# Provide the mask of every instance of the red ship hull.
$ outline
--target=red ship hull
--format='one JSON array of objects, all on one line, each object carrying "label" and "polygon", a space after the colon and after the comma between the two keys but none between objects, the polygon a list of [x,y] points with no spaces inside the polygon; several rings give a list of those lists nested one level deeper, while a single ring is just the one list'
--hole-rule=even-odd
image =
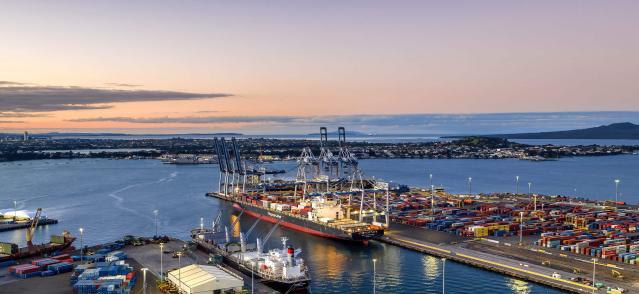
[{"label": "red ship hull", "polygon": [[[362,242],[366,243],[372,237],[366,237],[355,234],[341,233],[341,234],[318,230],[313,228],[309,225],[302,225],[294,223],[285,219],[288,216],[269,213],[270,212],[261,213],[252,209],[247,209],[252,207],[244,208],[238,203],[234,202],[233,207],[238,210],[243,212],[253,217],[258,218],[264,221],[272,223],[278,223],[283,227],[320,237],[333,239],[347,241]],[[293,220],[299,222],[298,218]],[[383,229],[380,233],[383,234]]]}]

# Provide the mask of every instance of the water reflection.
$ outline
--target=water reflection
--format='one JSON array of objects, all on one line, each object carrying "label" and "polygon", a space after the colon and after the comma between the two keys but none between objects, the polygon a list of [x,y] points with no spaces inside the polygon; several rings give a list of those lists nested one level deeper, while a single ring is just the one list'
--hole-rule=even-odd
[{"label": "water reflection", "polygon": [[304,254],[308,256],[312,255],[315,261],[320,260],[322,261],[322,270],[330,277],[338,277],[343,274],[345,270],[345,266],[348,262],[348,258],[342,251],[338,251],[338,248],[335,246],[327,246],[321,242],[308,242],[309,250]]},{"label": "water reflection", "polygon": [[[381,290],[390,289],[397,289],[401,285],[402,277],[402,264],[399,264],[395,261],[403,259],[399,251],[396,247],[388,246],[385,244],[381,244],[374,254],[378,261],[377,268],[377,280]],[[380,253],[384,254],[380,257],[377,257]]]},{"label": "water reflection", "polygon": [[231,218],[230,223],[234,226],[230,229],[232,229],[232,236],[235,237],[240,237],[241,227],[240,222],[241,222],[238,217],[238,215],[232,214],[231,213]]},{"label": "water reflection", "polygon": [[513,293],[522,294],[527,294],[531,293],[531,286],[528,282],[516,279],[510,278],[509,278],[507,282],[507,285],[512,289]]},{"label": "water reflection", "polygon": [[438,258],[429,255],[425,255],[422,257],[422,261],[424,268],[425,275],[428,280],[434,280],[440,276],[441,268],[440,270],[441,264],[441,260]]}]

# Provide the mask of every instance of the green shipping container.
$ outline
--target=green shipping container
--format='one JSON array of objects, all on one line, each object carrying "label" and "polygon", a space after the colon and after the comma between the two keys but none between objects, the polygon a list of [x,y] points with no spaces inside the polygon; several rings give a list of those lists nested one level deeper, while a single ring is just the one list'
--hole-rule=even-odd
[{"label": "green shipping container", "polygon": [[51,243],[62,244],[66,243],[65,242],[65,240],[64,236],[55,235],[51,235]]},{"label": "green shipping container", "polygon": [[0,253],[5,254],[13,254],[17,252],[18,251],[18,247],[17,245],[12,243],[8,243],[0,242]]}]

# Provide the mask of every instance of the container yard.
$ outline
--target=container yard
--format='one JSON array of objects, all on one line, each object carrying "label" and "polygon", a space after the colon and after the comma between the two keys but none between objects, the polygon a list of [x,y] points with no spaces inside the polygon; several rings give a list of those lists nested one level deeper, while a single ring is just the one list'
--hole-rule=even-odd
[{"label": "container yard", "polygon": [[[217,155],[220,160],[220,174],[218,191],[206,194],[230,202],[236,210],[290,229],[329,238],[366,243],[370,240],[376,240],[442,257],[568,291],[581,293],[602,292],[615,293],[624,289],[637,289],[637,285],[619,278],[626,276],[639,279],[639,271],[634,268],[600,272],[601,281],[589,277],[589,269],[596,268],[602,264],[591,264],[590,257],[602,256],[615,263],[636,264],[638,245],[633,247],[636,213],[626,209],[631,207],[622,202],[596,201],[530,193],[473,194],[470,181],[468,194],[449,194],[444,188],[431,185],[429,189],[419,189],[363,177],[363,172],[347,147],[343,128],[338,129],[339,140],[338,157],[327,147],[326,128],[320,128],[320,154],[316,157],[309,148],[302,149],[297,164],[296,178],[273,178],[247,172],[239,149],[233,138],[228,148],[224,138],[215,138]],[[354,234],[350,227],[365,226],[367,234],[361,236]],[[581,252],[588,256],[582,261],[572,253]]]},{"label": "container yard", "polygon": [[[596,202],[563,197],[531,194],[459,195],[448,194],[442,190],[434,191],[411,189],[408,193],[391,193],[389,210],[392,224],[381,241],[453,259],[462,262],[575,292],[592,292],[588,287],[595,285],[598,291],[610,293],[623,293],[625,289],[636,289],[635,281],[639,280],[639,270],[636,266],[639,261],[639,214],[635,207],[609,201]],[[499,256],[507,256],[510,261],[520,262],[513,268],[506,268],[483,261],[497,260]],[[540,266],[538,273],[520,273],[525,261],[526,267],[535,265]],[[597,268],[598,279],[594,284],[591,279],[593,266]],[[543,276],[564,276],[551,282]],[[470,257],[484,256],[481,263]],[[506,259],[499,264],[508,264]],[[578,284],[586,286],[582,289]]]}]

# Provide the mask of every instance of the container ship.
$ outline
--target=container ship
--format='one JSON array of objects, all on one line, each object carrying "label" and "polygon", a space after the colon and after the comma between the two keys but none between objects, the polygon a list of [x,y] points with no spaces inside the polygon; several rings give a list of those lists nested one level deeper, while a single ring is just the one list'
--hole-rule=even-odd
[{"label": "container ship", "polygon": [[291,229],[322,237],[350,241],[363,242],[383,236],[385,229],[388,225],[389,189],[388,183],[364,178],[355,158],[346,148],[344,128],[339,128],[339,155],[333,155],[328,141],[326,128],[320,128],[320,156],[314,156],[310,147],[303,148],[297,162],[295,179],[273,179],[264,177],[264,173],[253,173],[243,161],[235,137],[229,145],[224,138],[214,140],[220,168],[219,190],[206,195],[232,202],[234,208],[253,217]]},{"label": "container ship", "polygon": [[272,195],[265,196],[261,195],[235,196],[226,197],[222,194],[213,194],[218,198],[233,202],[233,208],[256,218],[272,223],[277,223],[284,227],[321,237],[350,241],[367,241],[384,235],[384,228],[382,224],[370,224],[349,218],[343,207],[334,200],[329,200],[323,197],[317,197],[299,202],[290,202],[280,200],[285,198]]}]

